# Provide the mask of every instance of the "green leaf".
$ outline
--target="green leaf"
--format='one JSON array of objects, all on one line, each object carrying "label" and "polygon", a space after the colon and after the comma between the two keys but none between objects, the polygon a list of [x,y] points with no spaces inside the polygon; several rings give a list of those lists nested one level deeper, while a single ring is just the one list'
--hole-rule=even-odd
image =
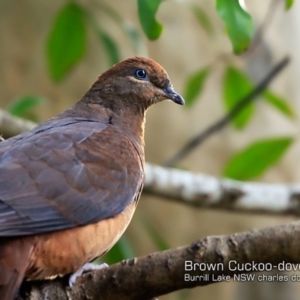
[{"label": "green leaf", "polygon": [[201,8],[197,6],[193,6],[192,11],[194,14],[199,23],[206,32],[206,33],[210,35],[214,32],[213,27],[209,17],[205,11]]},{"label": "green leaf", "polygon": [[132,22],[126,19],[123,19],[121,15],[115,10],[109,6],[104,3],[100,2],[99,1],[100,8],[101,6],[101,11],[104,12],[114,20],[125,32],[129,38],[130,41],[136,53],[141,53],[145,52],[143,50],[145,46],[137,30],[134,26]]},{"label": "green leaf", "polygon": [[136,53],[145,53],[145,49],[146,47],[143,42],[140,36],[140,35],[136,29],[134,26],[132,26],[134,25],[127,20],[125,22],[124,20],[123,28],[127,34]]},{"label": "green leaf", "polygon": [[86,11],[86,17],[89,23],[92,28],[96,33],[97,36],[102,44],[107,55],[109,59],[109,64],[112,65],[120,61],[121,59],[118,47],[116,43],[112,38],[110,35],[109,35],[99,27],[98,23],[97,23],[95,18]]},{"label": "green leaf", "polygon": [[161,34],[163,29],[162,25],[156,21],[155,16],[160,4],[161,4],[162,0],[138,0],[138,13],[141,25],[144,32],[148,38],[148,39],[153,40],[157,39]]},{"label": "green leaf", "polygon": [[148,223],[144,222],[144,225],[146,230],[148,234],[151,238],[152,240],[155,244],[158,250],[161,251],[169,249],[170,247],[163,237],[162,236],[159,231],[156,230],[153,226]]},{"label": "green leaf", "polygon": [[97,32],[99,39],[100,39],[109,59],[111,65],[112,65],[120,61],[121,60],[120,55],[117,44],[115,42],[108,34],[100,30],[97,31]]},{"label": "green leaf", "polygon": [[[101,261],[105,261],[108,265],[121,261],[125,259],[131,258],[135,256],[133,249],[130,244],[127,238],[123,235],[107,254],[101,258]],[[99,262],[98,259],[97,262]]]},{"label": "green leaf", "polygon": [[294,0],[285,0],[285,9],[288,10],[291,8],[294,3]]},{"label": "green leaf", "polygon": [[47,39],[46,48],[46,52],[47,62],[51,77],[55,81],[59,81],[63,79],[71,69],[73,67],[78,63],[85,53],[87,41],[87,34],[84,20],[85,12],[76,2],[70,2],[63,7],[58,14],[55,19]]},{"label": "green leaf", "polygon": [[284,137],[280,138],[268,139],[258,141],[252,144],[233,156],[229,161],[225,167],[223,172],[223,176],[228,177],[235,179],[242,180],[248,180],[257,177],[267,170],[269,167],[273,165],[279,160],[290,145],[292,143],[293,139],[289,137]]},{"label": "green leaf", "polygon": [[[253,86],[250,80],[244,73],[237,69],[229,65],[225,72],[223,83],[223,98],[226,109],[229,111],[244,97],[251,91]],[[251,103],[245,107],[239,114],[239,115],[234,118],[232,122],[237,129],[242,129],[250,120],[253,115],[254,111],[254,107],[252,103]]]},{"label": "green leaf", "polygon": [[252,38],[254,30],[254,26],[251,18],[249,14],[243,10],[240,5],[238,0],[217,0],[217,11],[219,15],[223,20],[225,22],[227,31],[228,31],[229,37],[233,46],[233,51],[237,54],[244,52],[248,48]]},{"label": "green leaf", "polygon": [[30,95],[26,95],[19,98],[18,98],[8,105],[7,110],[10,114],[17,116],[21,116],[25,113],[39,105],[43,102],[43,98],[42,98],[38,96]]},{"label": "green leaf", "polygon": [[263,93],[263,96],[267,101],[281,112],[287,116],[291,118],[293,118],[296,116],[296,112],[286,100],[274,93],[269,90],[268,90]]},{"label": "green leaf", "polygon": [[9,105],[6,110],[12,115],[32,120],[33,121],[37,121],[38,119],[35,115],[32,110],[36,107],[40,105],[44,100],[44,99],[38,96],[30,95],[26,95],[19,98],[18,98],[11,103]]},{"label": "green leaf", "polygon": [[185,101],[185,102],[187,106],[191,106],[195,101],[201,92],[202,92],[205,81],[207,77],[210,72],[210,68],[208,67],[204,67],[206,68],[201,69],[197,72],[189,77],[187,80],[183,94]]}]

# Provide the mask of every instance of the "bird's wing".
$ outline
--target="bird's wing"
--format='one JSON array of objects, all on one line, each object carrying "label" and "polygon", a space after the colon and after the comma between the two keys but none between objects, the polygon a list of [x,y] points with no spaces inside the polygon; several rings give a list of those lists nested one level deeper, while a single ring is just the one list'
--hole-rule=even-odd
[{"label": "bird's wing", "polygon": [[0,236],[17,236],[34,234],[75,227],[96,222],[119,214],[128,204],[137,199],[143,184],[143,170],[141,158],[132,142],[114,127],[103,123],[83,121],[69,122],[65,121],[57,122],[54,128],[49,124],[27,133],[0,143]]}]

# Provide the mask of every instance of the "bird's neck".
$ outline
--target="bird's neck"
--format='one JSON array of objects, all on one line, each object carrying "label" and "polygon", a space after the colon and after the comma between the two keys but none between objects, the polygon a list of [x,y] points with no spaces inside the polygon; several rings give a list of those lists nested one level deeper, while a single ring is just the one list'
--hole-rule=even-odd
[{"label": "bird's neck", "polygon": [[144,138],[145,116],[145,111],[138,111],[130,107],[126,107],[118,103],[113,103],[117,101],[115,99],[108,104],[101,99],[93,97],[88,99],[85,95],[73,108],[66,111],[59,116],[62,117],[69,117],[82,118],[99,122],[105,123],[109,125],[114,126],[123,134],[127,136],[135,145],[135,146],[141,155],[144,156]]},{"label": "bird's neck", "polygon": [[123,109],[117,112],[112,112],[110,121],[112,125],[114,125],[118,127],[130,135],[133,135],[139,137],[143,145],[144,141],[144,136],[145,118],[144,114],[138,114],[131,111],[127,109]]},{"label": "bird's neck", "polygon": [[112,118],[111,121],[112,125],[117,127],[121,132],[127,135],[136,148],[140,155],[144,158],[144,136],[145,118],[144,114],[137,114],[125,109],[116,113],[112,114]]}]

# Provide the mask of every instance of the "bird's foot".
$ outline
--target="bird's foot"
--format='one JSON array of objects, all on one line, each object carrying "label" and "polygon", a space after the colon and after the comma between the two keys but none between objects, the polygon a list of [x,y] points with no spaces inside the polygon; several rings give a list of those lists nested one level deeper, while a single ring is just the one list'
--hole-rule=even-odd
[{"label": "bird's foot", "polygon": [[108,266],[108,264],[104,263],[100,264],[100,265],[89,263],[88,263],[84,265],[78,270],[70,276],[69,281],[69,286],[72,287],[72,286],[76,281],[79,276],[85,271],[98,270],[109,267]]}]

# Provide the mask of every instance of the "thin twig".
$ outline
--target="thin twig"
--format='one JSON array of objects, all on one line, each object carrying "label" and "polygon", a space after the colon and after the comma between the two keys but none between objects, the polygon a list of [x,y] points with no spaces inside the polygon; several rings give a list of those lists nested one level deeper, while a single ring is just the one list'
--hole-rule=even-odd
[{"label": "thin twig", "polygon": [[190,153],[195,147],[199,145],[203,142],[214,133],[220,130],[224,127],[233,119],[248,105],[256,99],[267,87],[270,83],[288,64],[290,60],[289,56],[281,60],[257,86],[247,95],[238,102],[226,115],[202,132],[193,138],[175,155],[164,164],[164,166],[170,167],[176,164]]},{"label": "thin twig", "polygon": [[276,10],[277,10],[280,2],[282,5],[282,1],[278,0],[272,0],[274,1],[270,1],[269,6],[261,23],[257,28],[253,38],[250,46],[246,53],[246,54],[250,52],[255,48],[256,48],[262,39],[263,36],[266,30],[270,25],[274,18]]}]

